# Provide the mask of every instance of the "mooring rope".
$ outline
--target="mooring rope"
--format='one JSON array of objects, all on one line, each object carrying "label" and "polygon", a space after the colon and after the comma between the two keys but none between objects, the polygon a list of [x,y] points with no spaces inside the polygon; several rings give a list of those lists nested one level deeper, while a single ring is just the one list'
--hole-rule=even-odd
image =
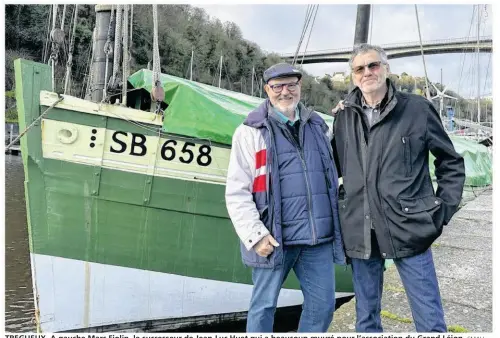
[{"label": "mooring rope", "polygon": [[65,98],[61,96],[60,96],[58,100],[57,100],[48,108],[34,121],[17,137],[8,145],[7,145],[5,150],[9,150],[14,144],[32,128],[46,113],[55,107],[55,105],[62,101]]}]

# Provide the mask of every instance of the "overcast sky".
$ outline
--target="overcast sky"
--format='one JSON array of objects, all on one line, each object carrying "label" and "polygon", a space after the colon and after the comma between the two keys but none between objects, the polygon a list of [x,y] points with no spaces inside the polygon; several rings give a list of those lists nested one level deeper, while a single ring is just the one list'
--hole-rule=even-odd
[{"label": "overcast sky", "polygon": [[[255,42],[265,51],[278,53],[295,52],[302,30],[308,4],[298,5],[273,5],[251,4],[249,5],[194,5],[204,8],[210,16],[219,18],[222,22],[231,21],[237,24],[241,29],[245,39]],[[458,38],[477,39],[477,11],[473,16],[473,5],[448,5],[418,5],[420,27],[423,41],[430,40]],[[320,4],[308,46],[307,51],[342,48],[353,45],[357,5]],[[428,75],[431,81],[440,83],[441,69],[443,74],[443,83],[464,97],[473,97],[477,95],[477,58],[475,53],[451,53],[447,54],[426,55],[425,59]],[[370,31],[371,43],[378,44],[419,41],[418,31],[414,5],[380,5],[372,5],[373,26]],[[424,69],[421,56],[390,59],[391,71],[396,74],[406,72],[413,76],[424,76]],[[481,95],[491,95],[492,78],[491,53],[480,53],[480,79]],[[304,64],[306,71],[317,76],[338,71],[348,71],[348,63]],[[492,5],[480,5],[480,36],[492,36]],[[304,50],[307,39],[307,35],[300,50]]]}]

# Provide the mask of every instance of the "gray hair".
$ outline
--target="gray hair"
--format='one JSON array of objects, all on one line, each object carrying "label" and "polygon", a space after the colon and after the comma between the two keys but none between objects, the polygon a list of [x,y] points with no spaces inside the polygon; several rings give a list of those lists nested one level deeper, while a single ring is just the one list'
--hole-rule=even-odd
[{"label": "gray hair", "polygon": [[355,57],[361,54],[363,54],[367,53],[371,51],[375,51],[378,53],[383,64],[388,64],[388,58],[386,53],[380,46],[368,44],[362,44],[355,46],[350,58],[349,63],[349,67],[352,68],[352,64]]}]

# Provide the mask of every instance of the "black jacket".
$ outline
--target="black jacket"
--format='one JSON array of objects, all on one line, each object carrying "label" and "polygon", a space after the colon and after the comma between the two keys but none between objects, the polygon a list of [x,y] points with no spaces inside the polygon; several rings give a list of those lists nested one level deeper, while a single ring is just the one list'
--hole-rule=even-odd
[{"label": "black jacket", "polygon": [[[382,103],[380,116],[371,127],[367,127],[361,106],[361,91],[357,87],[344,100],[345,109],[337,114],[334,124],[334,132],[333,147],[338,159],[339,173],[343,178],[344,193],[339,195],[339,212],[344,243],[347,257],[365,259],[371,256],[371,246],[370,235],[372,222],[382,258],[400,258],[412,256],[425,251],[442,232],[442,227],[447,224],[456,211],[461,199],[465,177],[464,159],[455,151],[452,142],[443,128],[439,115],[430,102],[423,97],[396,91],[391,81],[387,80],[389,91]],[[428,166],[429,160],[429,150],[435,157],[435,173],[438,185],[436,193],[434,192]]]}]

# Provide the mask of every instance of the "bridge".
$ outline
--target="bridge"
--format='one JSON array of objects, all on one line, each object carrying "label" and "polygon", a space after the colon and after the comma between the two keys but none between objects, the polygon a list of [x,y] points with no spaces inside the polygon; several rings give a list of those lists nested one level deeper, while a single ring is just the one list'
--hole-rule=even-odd
[{"label": "bridge", "polygon": [[[435,40],[422,42],[423,50],[425,55],[449,53],[476,52],[478,44],[477,38],[454,38],[456,39]],[[338,62],[348,62],[354,48],[350,47],[349,48],[322,50],[306,52],[302,62],[303,53],[298,54],[297,59],[303,64],[323,63]],[[380,45],[386,52],[389,59],[416,56],[421,55],[421,47],[419,42],[408,42],[406,43],[400,43]],[[492,53],[492,36],[484,36],[479,38],[479,52]],[[294,57],[294,52],[280,55],[284,60],[291,63]]]}]

